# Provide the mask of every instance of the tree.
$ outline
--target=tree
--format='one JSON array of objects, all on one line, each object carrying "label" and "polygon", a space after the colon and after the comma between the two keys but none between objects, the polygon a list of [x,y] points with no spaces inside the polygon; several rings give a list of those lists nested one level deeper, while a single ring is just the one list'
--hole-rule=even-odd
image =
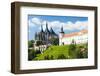
[{"label": "tree", "polygon": [[49,58],[50,60],[49,55],[48,55],[44,56],[45,61],[46,60],[49,60]]},{"label": "tree", "polygon": [[41,41],[37,41],[36,44],[36,46],[43,45],[43,42]]},{"label": "tree", "polygon": [[29,42],[28,40],[28,45],[29,49],[31,47],[33,47],[34,40],[30,40]]},{"label": "tree", "polygon": [[61,54],[57,56],[59,57],[56,59],[65,59],[67,58],[63,55],[65,54]]},{"label": "tree", "polygon": [[54,58],[54,56],[52,54],[50,58],[52,61]]},{"label": "tree", "polygon": [[75,51],[76,49],[76,44],[70,44],[69,47],[69,51]]},{"label": "tree", "polygon": [[85,50],[83,54],[85,54],[83,56],[85,57],[83,58],[88,58],[88,41],[85,45]]},{"label": "tree", "polygon": [[58,45],[59,43],[59,38],[51,38],[50,40],[53,46],[54,45]]},{"label": "tree", "polygon": [[77,58],[87,58],[88,56],[88,44],[86,44],[88,43],[84,44],[78,47],[77,50]]},{"label": "tree", "polygon": [[34,49],[28,49],[28,60],[31,60],[36,57],[36,53],[35,53]]},{"label": "tree", "polygon": [[72,40],[72,42],[69,46],[68,51],[69,49],[69,56],[73,58],[76,58],[77,54],[76,56],[76,48],[77,50],[76,44],[74,40]]}]

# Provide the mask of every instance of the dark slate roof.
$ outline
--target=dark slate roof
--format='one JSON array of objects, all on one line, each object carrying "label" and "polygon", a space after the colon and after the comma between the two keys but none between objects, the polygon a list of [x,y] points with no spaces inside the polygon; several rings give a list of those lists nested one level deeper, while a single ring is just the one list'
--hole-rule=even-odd
[{"label": "dark slate roof", "polygon": [[56,35],[57,35],[53,30],[51,26],[50,32],[51,34]]},{"label": "dark slate roof", "polygon": [[41,24],[41,32],[40,30],[41,34],[43,31],[44,33],[43,28]]},{"label": "dark slate roof", "polygon": [[46,22],[46,26],[45,33],[46,33],[50,34],[50,31],[49,31],[47,23]]},{"label": "dark slate roof", "polygon": [[59,33],[64,33],[63,29],[63,25],[61,28],[61,32]]}]

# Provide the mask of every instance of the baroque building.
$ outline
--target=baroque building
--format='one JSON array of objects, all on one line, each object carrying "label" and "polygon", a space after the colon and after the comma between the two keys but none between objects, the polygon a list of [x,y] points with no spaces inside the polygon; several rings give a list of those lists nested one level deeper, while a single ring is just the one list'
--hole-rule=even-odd
[{"label": "baroque building", "polygon": [[74,39],[74,42],[77,44],[87,43],[88,41],[88,30],[85,29],[78,32],[68,33],[70,34],[65,34],[63,30],[63,26],[61,29],[61,32],[59,34],[59,45],[68,45],[72,43]]}]

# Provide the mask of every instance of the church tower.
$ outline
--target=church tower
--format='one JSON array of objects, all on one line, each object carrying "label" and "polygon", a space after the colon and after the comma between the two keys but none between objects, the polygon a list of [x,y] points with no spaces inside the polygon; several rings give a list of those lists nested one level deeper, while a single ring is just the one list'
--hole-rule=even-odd
[{"label": "church tower", "polygon": [[59,37],[62,38],[64,36],[63,25],[61,28],[61,33],[60,31]]},{"label": "church tower", "polygon": [[62,39],[64,35],[63,26],[61,28],[61,32],[59,34],[59,45],[60,45],[64,44],[62,40]]},{"label": "church tower", "polygon": [[49,39],[50,31],[49,32],[47,21],[46,24],[45,35],[46,40],[44,41],[46,41],[46,45],[50,44],[49,43]]},{"label": "church tower", "polygon": [[43,28],[41,24],[41,32],[43,32]]}]

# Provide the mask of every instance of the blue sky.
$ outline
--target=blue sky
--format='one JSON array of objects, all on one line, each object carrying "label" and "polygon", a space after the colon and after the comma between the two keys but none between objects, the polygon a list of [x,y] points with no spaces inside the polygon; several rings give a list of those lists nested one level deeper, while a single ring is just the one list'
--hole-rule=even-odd
[{"label": "blue sky", "polygon": [[63,25],[64,31],[66,33],[67,33],[79,31],[84,29],[88,29],[88,17],[83,17],[69,16],[52,16],[48,15],[50,16],[46,15],[28,15],[28,36],[29,40],[35,39],[34,38],[34,36],[35,32],[39,32],[41,28],[40,27],[42,24],[44,31],[45,29],[46,22],[48,24],[48,28],[52,27],[54,31],[58,34],[59,34],[60,30],[60,29]]}]

